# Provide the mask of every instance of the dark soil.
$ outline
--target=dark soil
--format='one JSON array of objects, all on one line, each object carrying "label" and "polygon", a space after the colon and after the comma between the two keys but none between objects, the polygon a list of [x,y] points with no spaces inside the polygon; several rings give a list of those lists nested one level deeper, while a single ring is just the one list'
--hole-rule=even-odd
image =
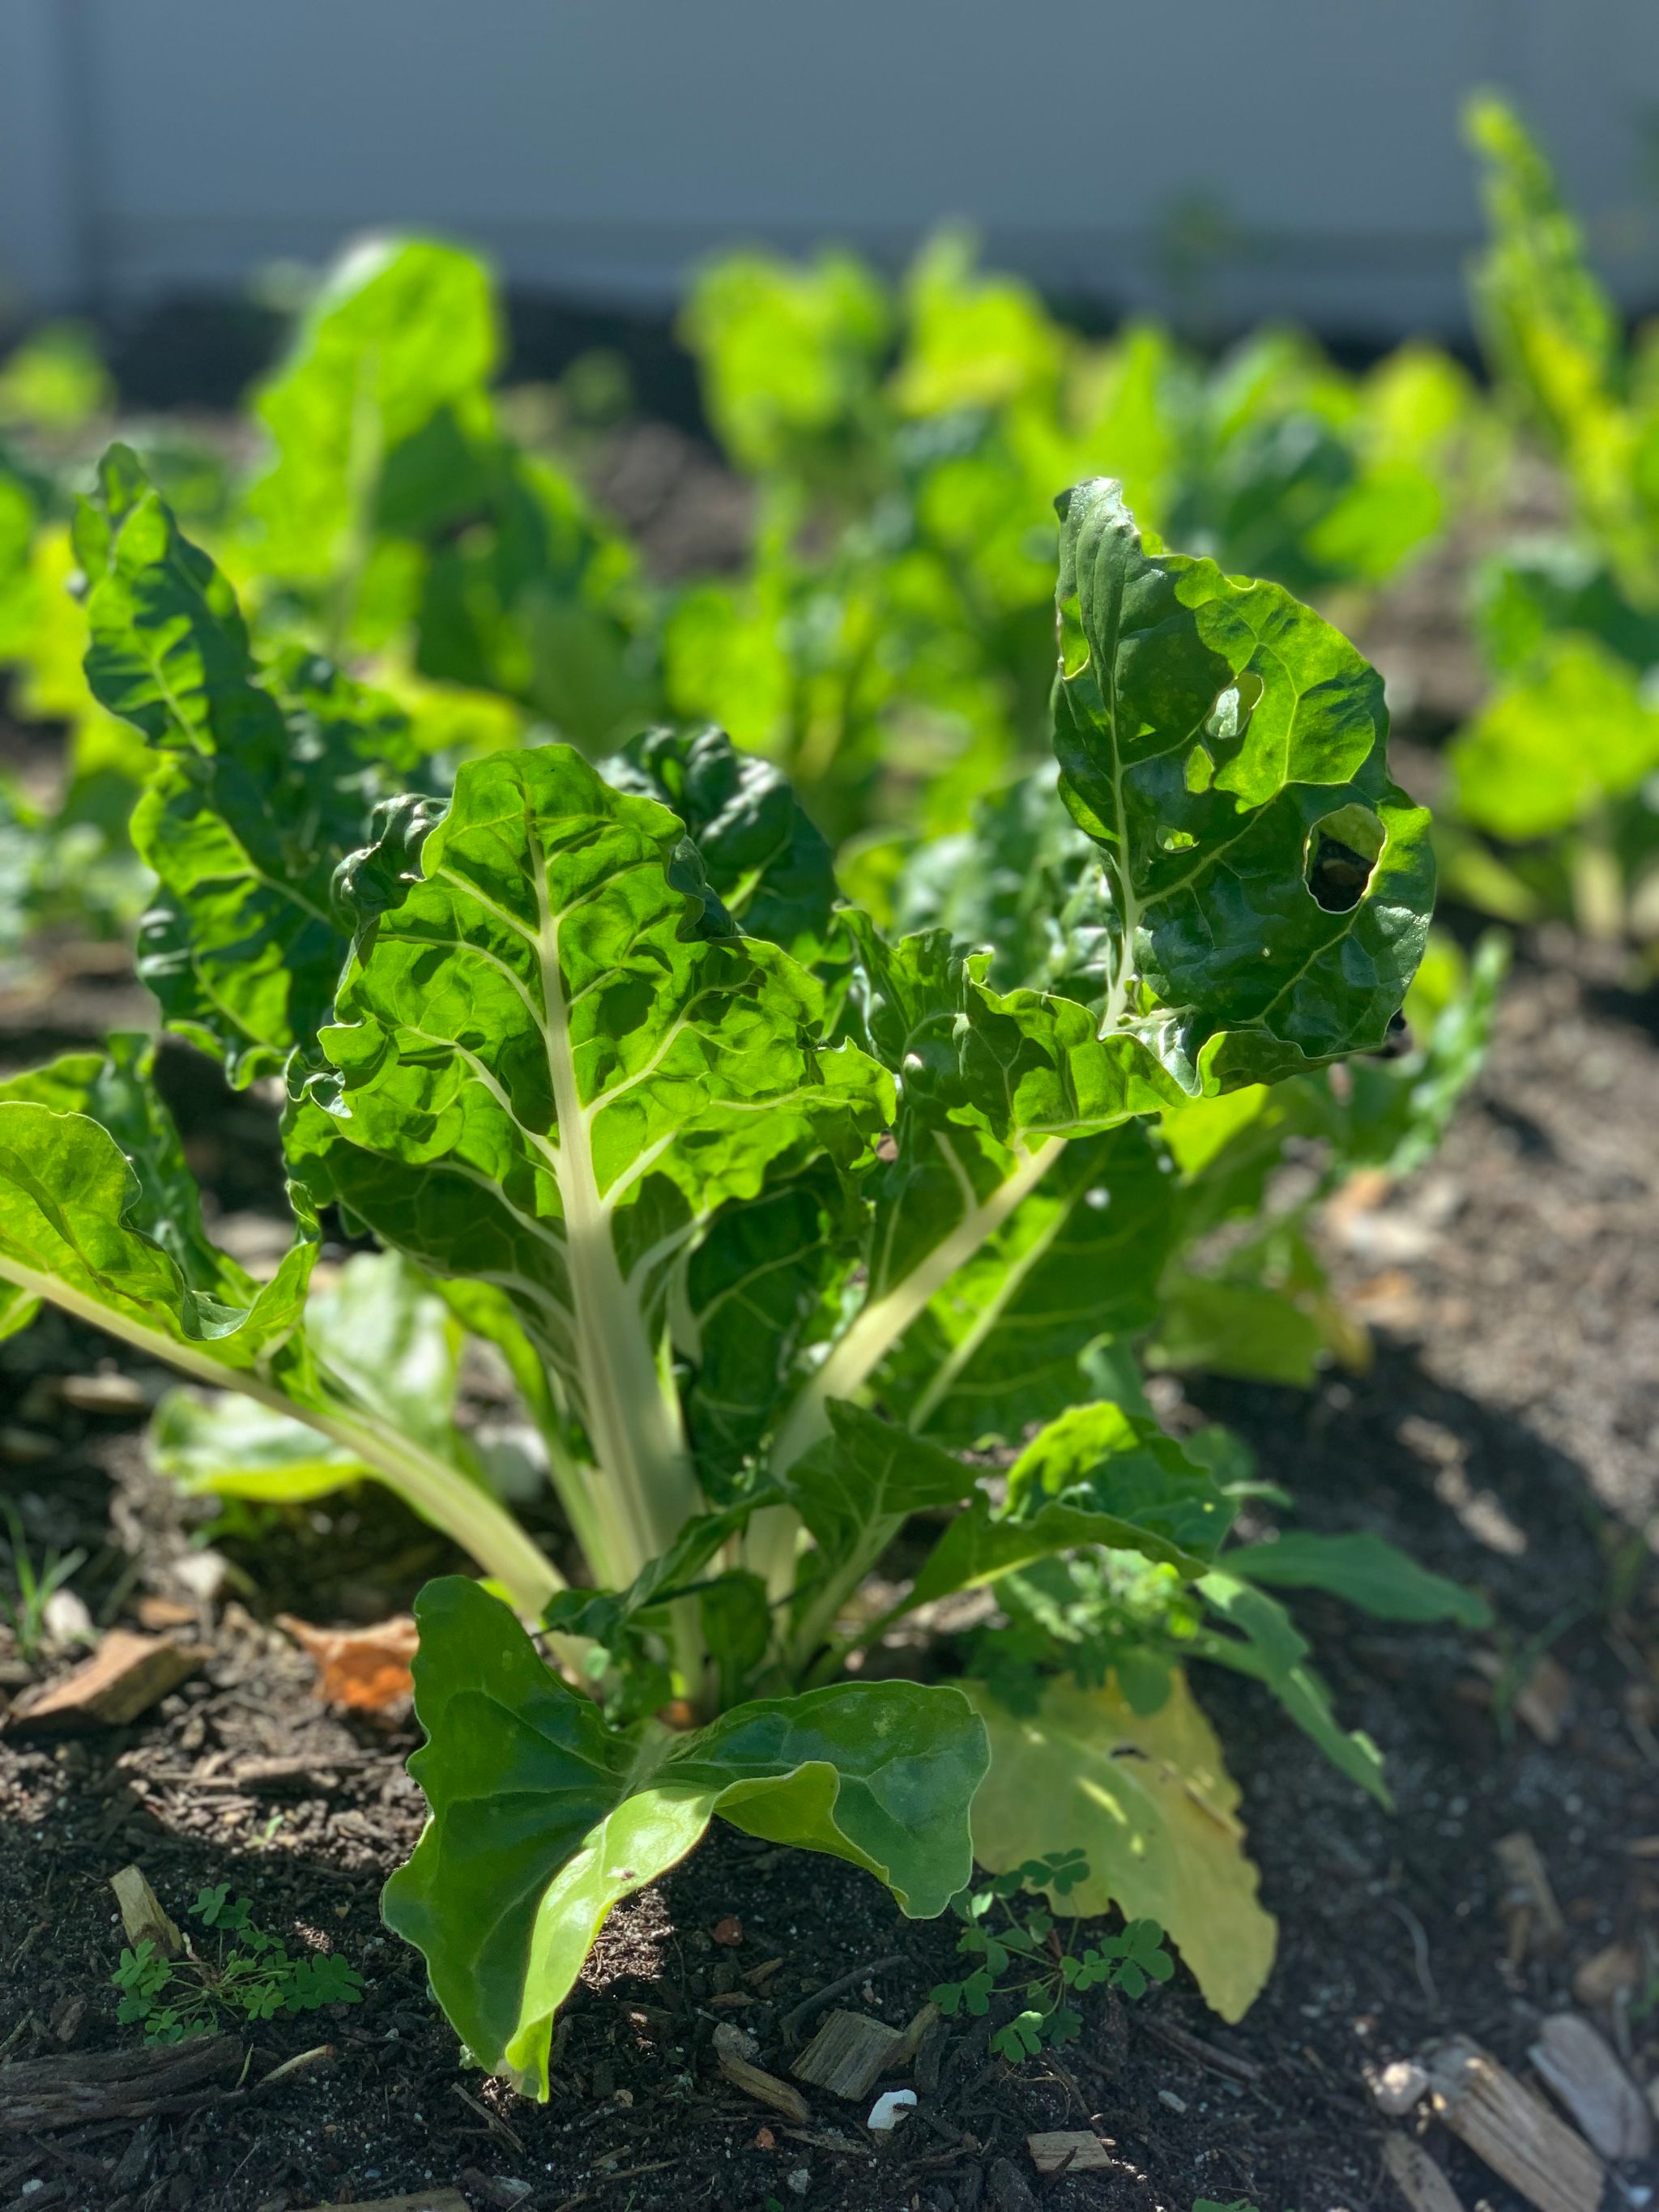
[{"label": "dark soil", "polygon": [[[1574,1972],[1616,1937],[1643,1946],[1659,1916],[1659,1647],[1649,1541],[1659,1518],[1659,1121],[1653,1006],[1621,997],[1555,945],[1516,975],[1488,1071],[1439,1158],[1407,1187],[1340,1212],[1327,1233],[1346,1292],[1377,1334],[1370,1372],[1328,1378],[1313,1395],[1207,1381],[1169,1410],[1232,1422],[1316,1527],[1376,1528],[1490,1593],[1499,1626],[1479,1647],[1452,1632],[1362,1626],[1332,1605],[1298,1606],[1346,1722],[1368,1728],[1386,1751],[1398,1811],[1388,1815],[1346,1784],[1249,1685],[1206,1673],[1198,1687],[1227,1745],[1283,1947],[1269,1990],[1238,2028],[1216,2022],[1184,1973],[1138,2005],[1093,2002],[1081,2043],[1014,2073],[986,2054],[990,2022],[951,2028],[917,2113],[884,2143],[865,2130],[866,2109],[811,2092],[811,2123],[799,2130],[727,2087],[712,2063],[714,2026],[735,2021],[787,2074],[792,2008],[856,1969],[872,1969],[836,2002],[902,2025],[952,1969],[953,1924],[905,1923],[877,1884],[832,1862],[760,1847],[727,1830],[611,1923],[561,2031],[551,2102],[536,2108],[465,2069],[413,1955],[379,1928],[376,1892],[420,1827],[408,1718],[343,1719],[318,1704],[311,1667],[269,1620],[282,1607],[343,1625],[394,1612],[445,1559],[441,1543],[378,1494],[211,1528],[145,1473],[137,1414],[73,1411],[52,1378],[113,1367],[105,1342],[54,1317],[0,1348],[0,1486],[37,1551],[79,1544],[92,1555],[75,1584],[105,1621],[184,1589],[177,1568],[205,1532],[225,1578],[195,1615],[201,1670],[137,1726],[56,1744],[0,1736],[0,2052],[13,2061],[53,2055],[78,1998],[74,2053],[131,2043],[107,1979],[122,1941],[107,1877],[137,1860],[176,1917],[205,1884],[227,1881],[289,1946],[327,1944],[366,1977],[363,2003],[251,2029],[244,2082],[170,2118],[0,2139],[0,2206],[272,2212],[454,2184],[473,2207],[723,2208],[1171,2208],[1246,2197],[1267,2212],[1387,2204],[1370,2076],[1441,2032],[1468,2033],[1520,2071],[1540,2016],[1571,2002]],[[167,1077],[207,1183],[242,1221],[270,1202],[270,1132],[254,1103],[220,1098],[181,1062]],[[1520,1948],[1493,1844],[1520,1829],[1536,1841],[1566,1922],[1564,1944]],[[1039,2181],[1024,2147],[1030,2130],[1093,2128],[1110,2146],[1108,2171]],[[1437,2133],[1431,2142],[1467,2204],[1520,2204],[1468,2152]],[[1643,2016],[1602,2021],[1644,2083],[1659,2068],[1659,2036]],[[326,2044],[329,2055],[262,2090],[276,2064]],[[742,1922],[740,1946],[712,1940],[727,1915]]]}]

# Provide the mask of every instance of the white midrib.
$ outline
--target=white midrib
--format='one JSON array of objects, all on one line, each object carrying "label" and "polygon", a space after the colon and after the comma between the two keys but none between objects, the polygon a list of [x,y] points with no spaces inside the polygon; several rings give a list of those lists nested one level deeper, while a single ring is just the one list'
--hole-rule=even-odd
[{"label": "white midrib", "polygon": [[778,1429],[771,1456],[774,1471],[781,1474],[829,1431],[828,1401],[853,1396],[954,1273],[972,1257],[1036,1186],[1063,1151],[1066,1139],[1054,1136],[1032,1150],[1017,1153],[1015,1168],[985,1199],[966,1206],[957,1225],[890,1291],[866,1304],[797,1398]]},{"label": "white midrib", "polygon": [[313,1430],[353,1453],[428,1520],[450,1535],[507,1590],[515,1607],[527,1614],[538,1613],[551,1595],[565,1586],[563,1577],[506,1510],[477,1483],[405,1436],[384,1433],[372,1419],[342,1408],[331,1411],[305,1406],[249,1370],[234,1368],[111,1308],[61,1280],[0,1255],[0,1276],[210,1388],[236,1391]]},{"label": "white midrib", "polygon": [[568,1004],[559,957],[559,924],[550,907],[544,866],[535,869],[538,915],[537,939],[549,1080],[556,1118],[558,1142],[552,1163],[564,1218],[578,1370],[581,1378],[584,1415],[602,1482],[612,1486],[618,1538],[630,1556],[589,1563],[609,1583],[624,1586],[671,1542],[701,1504],[676,1405],[671,1407],[640,1310],[622,1274],[611,1231],[611,1209],[599,1190],[590,1143],[590,1118],[580,1095],[571,1044]]}]

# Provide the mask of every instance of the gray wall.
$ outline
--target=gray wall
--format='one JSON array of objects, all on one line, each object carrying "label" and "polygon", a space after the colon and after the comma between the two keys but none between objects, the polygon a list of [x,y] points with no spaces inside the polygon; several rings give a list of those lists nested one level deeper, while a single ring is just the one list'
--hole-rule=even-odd
[{"label": "gray wall", "polygon": [[366,225],[427,226],[488,248],[513,277],[602,300],[668,301],[698,255],[736,238],[803,246],[834,237],[896,258],[942,216],[974,222],[994,258],[1109,303],[1167,304],[1169,242],[1183,201],[1222,207],[1237,242],[1205,281],[1208,304],[1223,317],[1292,312],[1334,330],[1455,326],[1476,213],[1456,108],[1471,84],[1504,82],[1542,127],[1626,297],[1659,300],[1659,186],[1644,175],[1644,127],[1659,112],[1659,5],[1653,0],[0,0],[0,274],[15,305],[112,304],[180,287],[235,287],[273,258],[319,258]]}]

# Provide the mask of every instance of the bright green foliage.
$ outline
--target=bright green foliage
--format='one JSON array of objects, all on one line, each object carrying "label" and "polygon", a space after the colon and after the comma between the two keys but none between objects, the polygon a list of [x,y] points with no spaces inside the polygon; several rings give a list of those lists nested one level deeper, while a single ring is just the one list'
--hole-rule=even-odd
[{"label": "bright green foliage", "polygon": [[992,1879],[982,1889],[965,1888],[951,1903],[965,1924],[957,1942],[960,1953],[980,1962],[962,1982],[940,1984],[930,1994],[947,2017],[986,2015],[1003,1984],[1026,2001],[1020,2010],[993,2033],[990,2049],[1015,2066],[1045,2047],[1060,2047],[1076,2039],[1083,2027],[1082,2015],[1066,2000],[1099,1987],[1119,1990],[1133,2000],[1143,1996],[1151,1982],[1170,1979],[1175,1964],[1162,1947],[1162,1930],[1147,1918],[1128,1923],[1120,1935],[1103,1937],[1079,1953],[1050,1944],[1056,1928],[1052,1915],[1030,1905],[1016,1911],[1015,1899],[1042,1890],[1060,1899],[1090,1879],[1086,1857],[1076,1850],[1036,1858]]},{"label": "bright green foliage", "polygon": [[[1224,2010],[1249,2002],[1272,1950],[1225,1779],[1179,1669],[1194,1654],[1254,1674],[1358,1781],[1378,1786],[1370,1747],[1341,1730],[1284,1608],[1227,1564],[1237,1471],[1217,1438],[1176,1445],[1138,1400],[1130,1342],[1159,1312],[1181,1240],[1253,1203],[1292,1125],[1354,1146],[1399,1139],[1375,1103],[1340,1127],[1323,1065],[1383,1042],[1422,946],[1431,884],[1424,819],[1387,782],[1380,686],[1339,633],[1284,592],[1147,547],[1111,483],[1082,483],[1065,504],[1056,723],[1069,827],[1042,780],[984,809],[969,833],[998,855],[978,902],[923,854],[889,889],[938,915],[907,935],[839,901],[827,849],[780,773],[711,730],[650,730],[601,771],[568,744],[508,748],[461,760],[439,799],[406,717],[293,649],[257,658],[230,586],[118,449],[82,522],[94,684],[152,748],[144,799],[173,964],[149,962],[167,1021],[242,1073],[283,1065],[297,1238],[272,1282],[255,1284],[213,1248],[141,1054],[59,1063],[0,1097],[0,1267],[17,1317],[41,1296],[257,1407],[241,1417],[175,1400],[161,1423],[161,1450],[187,1476],[273,1498],[373,1474],[465,1546],[592,1698],[550,1672],[495,1595],[451,1580],[425,1595],[417,1688],[431,1826],[386,1903],[479,2059],[544,2094],[550,2023],[606,1911],[691,1848],[712,1817],[847,1857],[886,1879],[907,1911],[939,1911],[979,1856],[1005,1870],[1056,1841],[980,1823],[987,1730],[1020,1769],[1048,1711],[1083,1779],[1036,1789],[1085,1819],[1092,1903],[1164,1924]],[[858,1610],[860,1583],[923,1516],[933,1543],[900,1609],[965,1588],[994,1588],[1014,1644],[1048,1607],[1053,1644],[1008,1650],[970,1692],[845,1678],[842,1662],[880,1628]],[[501,1355],[536,1425],[585,1577],[568,1588],[495,1494],[489,1461],[456,1434],[453,1380],[464,1332]],[[316,1215],[325,1206],[383,1248],[307,1308]],[[971,297],[1019,390],[1050,374],[1016,295]],[[1117,1770],[1120,1729],[1162,1744],[1203,1798]],[[999,1503],[959,1448],[992,1437],[1025,1443]],[[359,351],[375,278],[319,308]],[[925,394],[958,375],[931,301]],[[319,327],[290,374],[339,397]],[[1275,1119],[1268,1083],[1288,1075],[1299,1105]],[[1119,1807],[1129,1842],[1099,1835],[1103,1802]],[[655,1716],[673,1702],[696,1725],[670,1735]]]},{"label": "bright green foliage", "polygon": [[[1074,488],[1064,506],[1059,599],[1067,638],[1055,718],[1062,794],[1077,821],[1103,851],[1111,899],[1103,1033],[1139,1036],[1189,1092],[1211,1069],[1226,1070],[1226,1085],[1277,1079],[1340,1048],[1339,1039],[1379,1044],[1422,951],[1432,876],[1424,811],[1413,808],[1386,775],[1381,682],[1352,647],[1274,586],[1235,583],[1209,562],[1146,556],[1115,484],[1103,481]],[[1225,1006],[1226,1028],[1207,1011]]]},{"label": "bright green foliage", "polygon": [[977,793],[1036,756],[1046,735],[1054,486],[1104,470],[1122,482],[1131,506],[1164,538],[1213,555],[1225,571],[1270,575],[1301,592],[1380,584],[1429,542],[1489,471],[1490,438],[1468,377],[1443,356],[1408,348],[1358,382],[1341,375],[1306,342],[1275,331],[1242,348],[1211,375],[1160,331],[1139,325],[1106,347],[1088,347],[1054,321],[1029,288],[976,270],[968,241],[948,233],[924,250],[896,298],[842,256],[806,267],[751,254],[732,258],[705,273],[683,325],[701,364],[709,414],[738,466],[755,478],[763,507],[756,561],[746,579],[694,588],[672,614],[666,637],[665,686],[674,712],[717,719],[743,744],[778,758],[836,830],[921,810],[929,828],[957,829]]},{"label": "bright green foliage", "polygon": [[247,1902],[232,1896],[228,1883],[202,1888],[190,1914],[219,1938],[211,1959],[204,1955],[189,1938],[183,1958],[170,1960],[149,1939],[123,1950],[110,1982],[122,1993],[116,2016],[121,2025],[142,2022],[147,2043],[169,2044],[213,2032],[225,2021],[253,2021],[361,2002],[364,1989],[361,1976],[337,1954],[322,1952],[292,1957],[283,1942],[252,1924]]},{"label": "bright green foliage", "polygon": [[878,1874],[913,1915],[937,1915],[969,1873],[963,1809],[985,1773],[984,1733],[957,1691],[900,1682],[830,1686],[795,1698],[740,1705],[696,1733],[675,1736],[648,1721],[628,1735],[606,1730],[595,1709],[549,1671],[508,1610],[457,1577],[431,1584],[420,1600],[416,1702],[429,1743],[412,1763],[434,1816],[410,1863],[392,1878],[385,1897],[388,1922],[422,1949],[439,1998],[477,2058],[544,2098],[551,2021],[612,1905],[663,1874],[696,1844],[716,1812],[748,1833],[828,1852]]},{"label": "bright green foliage", "polygon": [[1659,726],[1645,680],[1659,653],[1659,386],[1650,339],[1627,348],[1616,307],[1583,259],[1579,228],[1562,204],[1546,160],[1509,107],[1489,95],[1471,105],[1469,134],[1482,159],[1492,240],[1475,287],[1488,351],[1505,404],[1564,469],[1573,499],[1576,536],[1565,543],[1532,542],[1499,552],[1480,575],[1477,626],[1498,682],[1495,694],[1454,742],[1451,819],[1444,836],[1448,881],[1458,896],[1506,921],[1529,921],[1552,911],[1569,913],[1587,933],[1632,948],[1632,982],[1650,974],[1659,940]]},{"label": "bright green foliage", "polygon": [[211,562],[185,538],[128,448],[112,447],[102,464],[97,499],[82,506],[75,544],[88,579],[88,681],[103,706],[136,726],[161,757],[134,815],[134,844],[161,879],[160,898],[142,922],[139,968],[173,1027],[225,1059],[234,1081],[279,1068],[296,1042],[309,1042],[330,1006],[346,941],[331,902],[332,876],[347,853],[366,840],[372,809],[392,778],[408,775],[418,758],[403,717],[389,701],[360,688],[319,658],[291,649],[268,672],[256,665],[234,594]]}]

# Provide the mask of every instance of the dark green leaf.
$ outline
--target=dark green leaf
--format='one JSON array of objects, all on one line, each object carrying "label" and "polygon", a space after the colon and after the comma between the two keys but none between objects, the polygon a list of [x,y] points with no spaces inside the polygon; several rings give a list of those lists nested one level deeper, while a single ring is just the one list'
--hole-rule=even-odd
[{"label": "dark green leaf", "polygon": [[390,1925],[423,1952],[434,1989],[478,2062],[544,2098],[551,2021],[612,1905],[658,1877],[696,1844],[716,1812],[748,1832],[848,1858],[888,1883],[905,1911],[923,1917],[940,1912],[971,1869],[965,1808],[986,1769],[984,1730],[957,1691],[904,1683],[852,1684],[738,1707],[695,1735],[674,1736],[651,1724],[626,1735],[608,1732],[595,1709],[546,1668],[508,1610],[474,1585],[452,1577],[428,1586],[420,1601],[416,1702],[428,1741],[411,1764],[432,1807],[432,1819],[411,1860],[388,1883],[384,1905]]}]

